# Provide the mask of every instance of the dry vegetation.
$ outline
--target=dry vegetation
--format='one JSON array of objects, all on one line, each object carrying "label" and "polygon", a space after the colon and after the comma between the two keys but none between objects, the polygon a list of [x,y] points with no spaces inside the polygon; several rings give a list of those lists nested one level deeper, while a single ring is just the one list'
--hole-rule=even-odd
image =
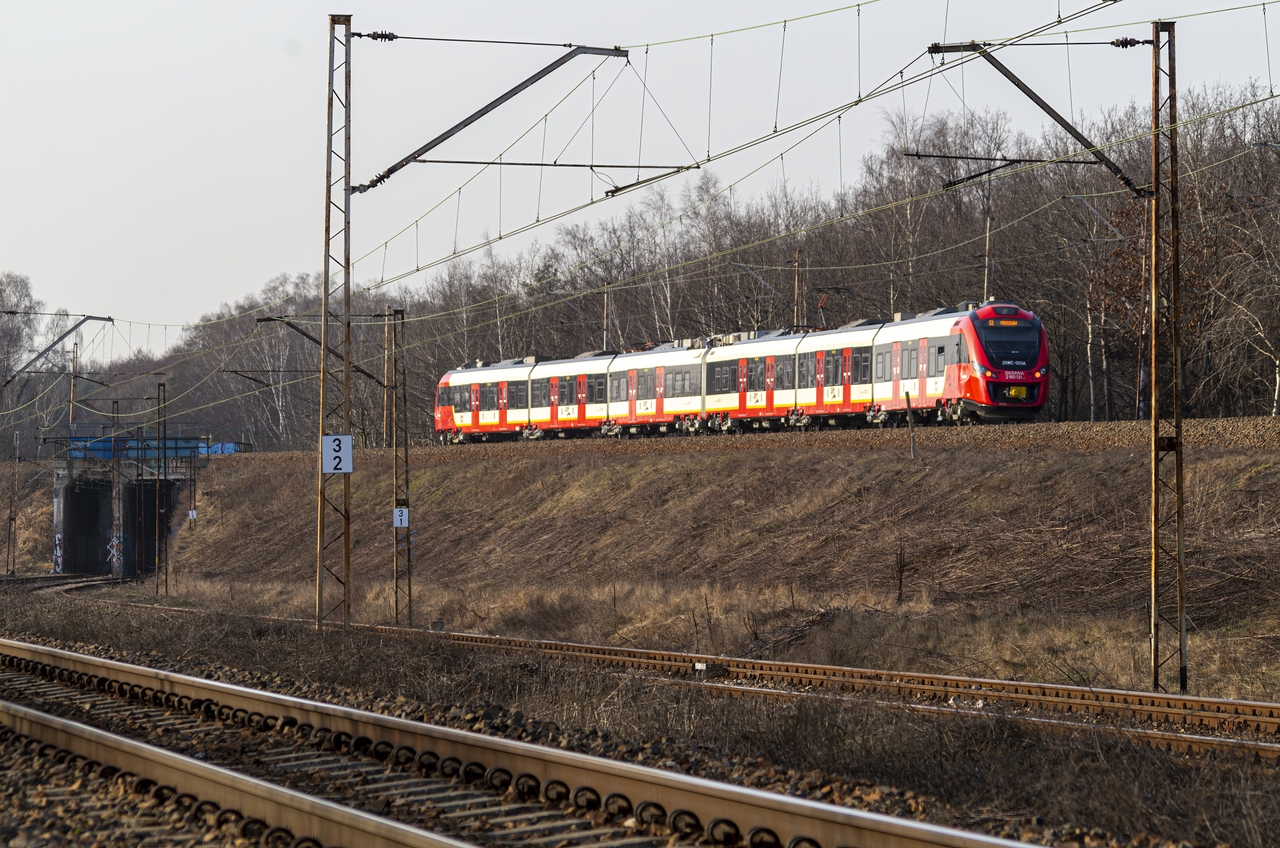
[{"label": "dry vegetation", "polygon": [[[1147,473],[1141,426],[1126,424],[920,430],[921,460],[909,461],[903,430],[728,438],[487,445],[420,452],[413,457],[416,621],[475,631],[741,655],[746,653],[865,666],[1140,688],[1146,683]],[[1188,534],[1193,689],[1203,694],[1280,700],[1280,609],[1274,601],[1280,535],[1280,421],[1197,421],[1188,426]],[[181,528],[173,559],[171,603],[311,617],[314,609],[313,469],[307,454],[261,454],[215,460],[200,478],[198,526]],[[353,483],[355,611],[358,621],[389,620],[389,460],[369,451]],[[819,610],[835,611],[789,632]],[[982,451],[958,449],[966,438]]]},{"label": "dry vegetation", "polygon": [[1279,838],[1280,799],[1274,791],[1276,771],[1249,763],[1188,758],[1136,747],[1086,727],[1070,734],[1041,730],[1004,718],[997,709],[979,717],[927,718],[889,707],[818,700],[788,704],[716,697],[697,690],[616,676],[568,663],[471,651],[424,636],[413,640],[362,633],[318,635],[303,625],[270,625],[223,614],[174,615],[15,592],[0,596],[0,629],[6,635],[41,636],[68,647],[223,680],[494,733],[508,733],[505,718],[520,710],[541,743],[729,780],[745,772],[768,775],[774,790],[815,797],[828,778],[853,787],[874,808],[1047,844],[1103,846],[1170,846],[1147,833],[1203,844],[1227,842],[1239,848],[1274,845]]},{"label": "dry vegetation", "polygon": [[[907,458],[903,431],[702,439],[491,445],[416,453],[413,460],[417,621],[485,632],[975,675],[1141,688],[1145,680],[1146,464],[1139,425],[1064,425],[920,430],[921,460]],[[501,703],[570,728],[601,730],[620,738],[712,745],[698,756],[764,756],[779,766],[901,786],[939,799],[942,819],[959,824],[1043,817],[1052,825],[1081,824],[1134,838],[1144,831],[1248,846],[1274,843],[1273,773],[1247,765],[1186,760],[1129,747],[1085,730],[1072,737],[1032,732],[998,716],[938,722],[904,714],[819,703],[790,707],[730,701],[551,663],[470,654],[457,649],[360,635],[320,640],[304,628],[257,625],[222,612],[312,615],[314,470],[307,454],[261,454],[213,461],[199,480],[199,525],[179,529],[168,602],[212,611],[194,619],[59,602],[5,604],[7,628],[161,654],[177,662],[210,662],[384,699],[409,698],[430,705]],[[1193,687],[1204,694],[1280,699],[1275,543],[1280,536],[1280,424],[1259,419],[1190,426],[1187,464]],[[353,481],[356,616],[363,621],[387,621],[389,460],[370,451]],[[24,521],[47,519],[41,493],[24,504]],[[149,583],[111,591],[113,596],[156,597]]]}]

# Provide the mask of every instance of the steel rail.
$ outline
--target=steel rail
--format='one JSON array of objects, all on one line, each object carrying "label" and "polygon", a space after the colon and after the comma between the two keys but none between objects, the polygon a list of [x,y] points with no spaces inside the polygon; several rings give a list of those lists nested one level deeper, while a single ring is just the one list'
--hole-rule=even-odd
[{"label": "steel rail", "polygon": [[[1012,720],[1064,732],[1087,730],[1121,735],[1134,742],[1165,751],[1190,754],[1224,754],[1251,757],[1280,764],[1280,744],[1220,737],[1214,737],[1142,728],[1084,724],[1080,722],[1022,715],[1007,717]],[[844,700],[846,696],[693,681],[669,678],[653,678],[655,683],[693,687],[731,697],[747,696],[781,700],[793,700],[797,698],[833,699]],[[941,717],[992,718],[992,713],[975,708],[930,705],[899,701],[869,701],[859,698],[857,703]]]},{"label": "steel rail", "polygon": [[[440,634],[453,642],[478,647],[525,651],[632,668],[688,674],[704,673],[709,669],[731,679],[757,680],[816,687],[839,687],[920,697],[943,698],[958,697],[1000,700],[1035,708],[1125,716],[1185,725],[1235,730],[1249,729],[1261,733],[1280,733],[1280,703],[1173,695],[1088,687],[942,675],[919,674],[789,662],[772,662],[710,655],[599,646],[459,633]],[[376,627],[381,632],[413,632],[401,628]]]},{"label": "steel rail", "polygon": [[[1280,703],[1170,695],[1066,685],[887,671],[791,662],[773,662],[731,657],[504,637],[467,633],[431,631],[385,625],[352,624],[352,629],[402,636],[434,636],[461,645],[491,650],[524,652],[629,669],[708,678],[768,682],[778,684],[942,700],[980,698],[1028,708],[1067,713],[1101,715],[1231,732],[1252,731],[1261,734],[1280,734]],[[1173,733],[1166,741],[1159,733],[1116,725],[1114,730],[1183,751],[1250,750],[1262,757],[1276,758],[1269,743],[1234,740],[1246,747],[1212,741],[1216,738]],[[199,612],[192,609],[122,602],[138,608],[187,613]],[[784,697],[789,691],[739,687],[743,694],[775,692]],[[270,617],[274,621],[306,623],[299,619]]]},{"label": "steel rail", "polygon": [[602,800],[618,796],[638,812],[647,804],[658,806],[672,823],[682,820],[707,833],[735,833],[746,839],[772,837],[761,843],[810,848],[865,846],[869,848],[976,848],[1017,844],[994,837],[862,811],[577,753],[437,726],[183,675],[11,640],[0,640],[0,654],[47,666],[46,672],[107,678],[127,687],[138,687],[142,697],[185,698],[212,702],[219,712],[238,712],[287,720],[368,740],[375,745],[405,746],[417,752],[431,751],[441,758],[453,757],[464,763],[464,772],[475,763],[482,773],[495,768],[506,770],[516,781],[528,774],[545,788],[558,784],[566,797],[576,798],[586,789]]},{"label": "steel rail", "polygon": [[17,732],[95,762],[132,773],[203,801],[209,801],[277,827],[287,828],[298,837],[308,836],[324,845],[365,846],[372,848],[474,848],[471,844],[403,825],[392,820],[324,800],[162,749],[11,703],[0,701],[0,722]]}]

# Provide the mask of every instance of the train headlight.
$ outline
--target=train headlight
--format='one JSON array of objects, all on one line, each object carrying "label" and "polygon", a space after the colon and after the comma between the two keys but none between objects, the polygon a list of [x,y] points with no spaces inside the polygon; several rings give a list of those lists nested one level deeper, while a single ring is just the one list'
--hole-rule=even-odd
[{"label": "train headlight", "polygon": [[1044,377],[1048,372],[1048,367],[1046,366],[1035,371],[1033,376],[1038,379]]}]

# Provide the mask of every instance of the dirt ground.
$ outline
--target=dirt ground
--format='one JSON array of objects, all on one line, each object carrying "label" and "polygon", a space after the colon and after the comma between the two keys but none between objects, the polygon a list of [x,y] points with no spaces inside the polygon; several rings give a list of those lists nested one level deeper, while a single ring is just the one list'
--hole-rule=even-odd
[{"label": "dirt ground", "polygon": [[[1149,475],[1144,426],[1128,423],[918,429],[918,460],[909,458],[906,430],[724,437],[491,444],[417,450],[411,458],[415,612],[418,622],[486,632],[737,654],[746,653],[877,667],[1143,688],[1147,685],[1148,511]],[[1280,607],[1275,586],[1280,572],[1280,420],[1188,422],[1186,461],[1187,568],[1193,690],[1203,694],[1280,699]],[[177,524],[169,580],[173,603],[314,615],[314,458],[306,454],[252,454],[213,459],[197,480],[198,524]],[[357,621],[390,620],[390,456],[366,450],[352,479],[353,609]],[[41,567],[39,542],[51,535],[47,488],[28,489],[19,525],[26,567]]]}]

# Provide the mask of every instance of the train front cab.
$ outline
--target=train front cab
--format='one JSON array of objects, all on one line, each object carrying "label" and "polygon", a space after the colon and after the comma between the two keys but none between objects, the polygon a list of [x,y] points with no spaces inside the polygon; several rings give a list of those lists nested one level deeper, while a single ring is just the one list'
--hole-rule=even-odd
[{"label": "train front cab", "polygon": [[1009,303],[987,303],[972,312],[960,324],[959,330],[966,340],[969,363],[962,368],[960,393],[962,407],[966,413],[986,421],[1032,421],[1047,400],[1048,390],[1049,355],[1047,335],[1039,319],[1032,313]]}]

